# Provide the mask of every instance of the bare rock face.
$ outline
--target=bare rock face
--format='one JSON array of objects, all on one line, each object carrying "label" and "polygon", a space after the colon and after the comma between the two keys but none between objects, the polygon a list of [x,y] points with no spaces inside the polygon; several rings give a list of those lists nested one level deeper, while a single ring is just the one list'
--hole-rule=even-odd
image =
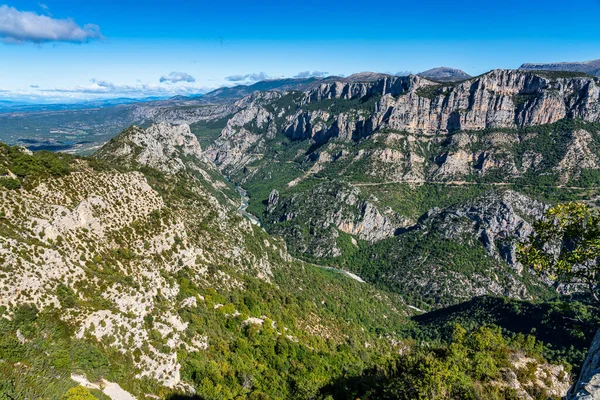
[{"label": "bare rock face", "polygon": [[588,354],[583,366],[578,380],[571,388],[567,394],[566,399],[569,400],[596,400],[600,399],[600,331],[598,331],[590,347]]},{"label": "bare rock face", "polygon": [[[531,393],[540,392],[544,392],[549,396],[556,398],[562,397],[569,387],[569,375],[562,366],[543,363],[518,353],[511,356],[512,367],[502,369],[503,380],[494,382],[497,386],[510,388],[514,390],[519,398],[525,400],[533,400]],[[531,372],[530,376],[522,373],[520,381],[517,373],[525,369],[529,369]]]},{"label": "bare rock face", "polygon": [[489,255],[505,261],[518,270],[522,269],[516,258],[516,246],[517,242],[526,238],[533,232],[532,221],[542,217],[548,206],[540,202],[513,191],[508,190],[503,192],[491,192],[457,207],[451,207],[443,210],[435,209],[424,216],[419,223],[420,229],[442,231],[448,239],[460,239],[466,236],[477,238],[484,246]]},{"label": "bare rock face", "polygon": [[[592,78],[579,78],[551,80],[534,74],[505,70],[496,70],[480,77],[469,80],[454,86],[439,85],[435,90],[423,90],[421,85],[414,85],[406,95],[398,97],[395,101],[390,102],[391,109],[387,110],[388,116],[383,126],[387,128],[427,134],[460,130],[475,130],[504,127],[508,128],[553,123],[574,113],[586,121],[598,121],[600,117],[598,106],[598,82]],[[577,100],[583,101],[586,105],[578,104]],[[572,101],[573,96],[578,99]]]},{"label": "bare rock face", "polygon": [[358,73],[345,80],[324,83],[313,89],[307,92],[303,102],[305,104],[318,102],[327,99],[343,99],[348,100],[368,96],[389,94],[393,96],[397,96],[406,92],[419,78],[414,76],[405,77],[401,77],[385,75],[375,76],[373,80],[367,77],[364,80]]},{"label": "bare rock face", "polygon": [[134,126],[112,140],[96,154],[99,158],[112,159],[117,159],[123,163],[129,165],[139,164],[154,168],[167,173],[176,173],[188,167],[194,167],[195,163],[185,162],[190,158],[208,163],[203,154],[201,147],[196,137],[192,134],[188,125],[173,125],[166,123],[160,123],[144,129]]},{"label": "bare rock face", "polygon": [[[458,84],[440,84],[419,76],[399,77],[387,77],[375,82],[343,82],[325,83],[307,92],[302,104],[311,104],[333,99],[345,100],[370,97],[375,95],[383,96],[378,105],[363,124],[358,123],[352,128],[361,129],[369,128],[367,134],[377,130],[388,129],[433,135],[460,130],[477,130],[487,128],[510,128],[552,123],[574,114],[583,120],[596,121],[600,118],[598,107],[598,84],[594,78],[578,78],[551,80],[534,74],[507,70],[497,70]],[[352,132],[343,136],[353,138],[365,136]],[[304,126],[311,125],[304,115]]]},{"label": "bare rock face", "polygon": [[227,123],[220,136],[207,150],[206,155],[222,169],[236,169],[260,158],[261,148],[267,138],[275,136],[276,128],[271,122],[275,119],[275,115],[265,108],[265,103],[276,100],[282,96],[279,92],[264,92],[251,95],[235,103],[242,110],[234,115]]},{"label": "bare rock face", "polygon": [[582,130],[578,130],[572,133],[572,139],[567,148],[566,154],[555,169],[561,173],[562,180],[565,184],[568,181],[573,170],[588,169],[600,169],[600,164],[598,158],[591,149],[593,142],[593,138],[589,132]]},{"label": "bare rock face", "polygon": [[267,211],[272,211],[277,205],[279,201],[280,197],[280,196],[279,192],[275,189],[273,189],[269,195],[267,202]]},{"label": "bare rock face", "polygon": [[[330,182],[315,187],[307,193],[302,192],[289,198],[280,198],[273,191],[269,197],[268,218],[273,225],[273,231],[284,235],[288,240],[290,246],[317,257],[328,257],[341,255],[341,250],[337,242],[340,232],[354,236],[359,239],[371,242],[378,241],[392,236],[400,229],[409,225],[407,220],[391,210],[380,210],[371,202],[360,198],[359,191],[349,185],[338,182]],[[315,231],[310,234],[306,234],[305,227]],[[312,206],[318,203],[318,207]]]},{"label": "bare rock face", "polygon": [[[292,140],[310,140],[319,145],[337,140],[353,143],[376,134],[400,132],[426,137],[440,140],[448,134],[460,131],[476,131],[486,129],[520,128],[554,123],[563,119],[578,119],[589,122],[600,122],[600,80],[591,76],[556,78],[542,73],[511,70],[494,70],[484,75],[459,82],[435,82],[421,76],[396,77],[387,75],[377,75],[324,81],[304,92],[264,92],[251,95],[235,104],[240,110],[229,122],[219,138],[206,152],[221,169],[238,170],[249,163],[261,158],[268,139],[282,133]],[[447,155],[448,164],[437,173],[441,178],[467,172],[467,163],[480,163],[483,173],[500,166],[509,174],[518,174],[517,165],[521,165],[520,160],[507,164],[498,155],[490,152],[475,154],[472,160],[467,148]],[[525,164],[531,166],[539,162],[537,156],[529,154]]]}]

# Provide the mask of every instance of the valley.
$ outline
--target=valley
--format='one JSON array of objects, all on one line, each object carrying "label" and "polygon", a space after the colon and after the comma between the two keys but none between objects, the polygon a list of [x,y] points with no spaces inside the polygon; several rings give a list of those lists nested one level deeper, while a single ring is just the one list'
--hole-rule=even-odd
[{"label": "valley", "polygon": [[596,210],[600,196],[600,79],[585,72],[494,70],[474,78],[458,70],[442,68],[406,76],[364,73],[349,76],[277,80],[219,90],[197,98],[177,98],[83,110],[12,112],[0,115],[0,173],[0,398],[59,398],[82,382],[95,398],[117,400],[110,392],[116,388],[137,399],[301,399],[392,398],[537,399],[562,398],[577,378],[600,321],[597,307],[579,282],[559,282],[523,263],[520,250],[536,233],[537,224],[559,204],[576,201]]}]

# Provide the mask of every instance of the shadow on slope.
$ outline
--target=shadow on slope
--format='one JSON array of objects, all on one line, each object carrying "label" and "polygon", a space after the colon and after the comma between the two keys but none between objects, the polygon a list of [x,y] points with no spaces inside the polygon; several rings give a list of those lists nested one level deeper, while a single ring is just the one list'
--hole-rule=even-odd
[{"label": "shadow on slope", "polygon": [[580,366],[596,331],[600,326],[600,316],[596,307],[580,301],[561,301],[536,303],[486,296],[481,296],[460,304],[413,317],[416,326],[415,338],[422,340],[445,340],[450,337],[453,328],[457,323],[469,330],[485,325],[495,325],[500,327],[506,335],[518,334],[531,335],[545,343],[545,357],[552,361],[566,361],[575,366]]}]

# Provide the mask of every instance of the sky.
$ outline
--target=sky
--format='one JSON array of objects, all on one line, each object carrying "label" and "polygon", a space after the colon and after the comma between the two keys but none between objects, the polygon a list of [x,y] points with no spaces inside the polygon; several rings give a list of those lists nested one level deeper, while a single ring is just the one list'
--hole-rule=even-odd
[{"label": "sky", "polygon": [[400,0],[356,1],[205,1],[183,0],[158,1],[68,0],[0,0],[0,100],[18,100],[40,102],[64,102],[117,97],[143,97],[199,94],[223,86],[252,83],[258,80],[283,77],[341,75],[370,71],[396,74],[415,73],[439,66],[459,68],[474,76],[496,68],[517,68],[525,62],[583,61],[600,58],[600,0],[580,0],[575,3],[553,0],[506,0],[494,1],[454,0],[404,1]]}]

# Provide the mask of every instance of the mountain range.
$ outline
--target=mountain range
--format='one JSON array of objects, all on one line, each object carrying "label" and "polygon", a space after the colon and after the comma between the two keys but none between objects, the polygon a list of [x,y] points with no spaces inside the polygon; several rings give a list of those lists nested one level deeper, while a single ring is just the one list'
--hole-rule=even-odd
[{"label": "mountain range", "polygon": [[544,63],[527,63],[522,65],[519,69],[528,70],[536,70],[559,71],[581,72],[596,76],[600,76],[600,59],[583,62],[566,62]]}]

